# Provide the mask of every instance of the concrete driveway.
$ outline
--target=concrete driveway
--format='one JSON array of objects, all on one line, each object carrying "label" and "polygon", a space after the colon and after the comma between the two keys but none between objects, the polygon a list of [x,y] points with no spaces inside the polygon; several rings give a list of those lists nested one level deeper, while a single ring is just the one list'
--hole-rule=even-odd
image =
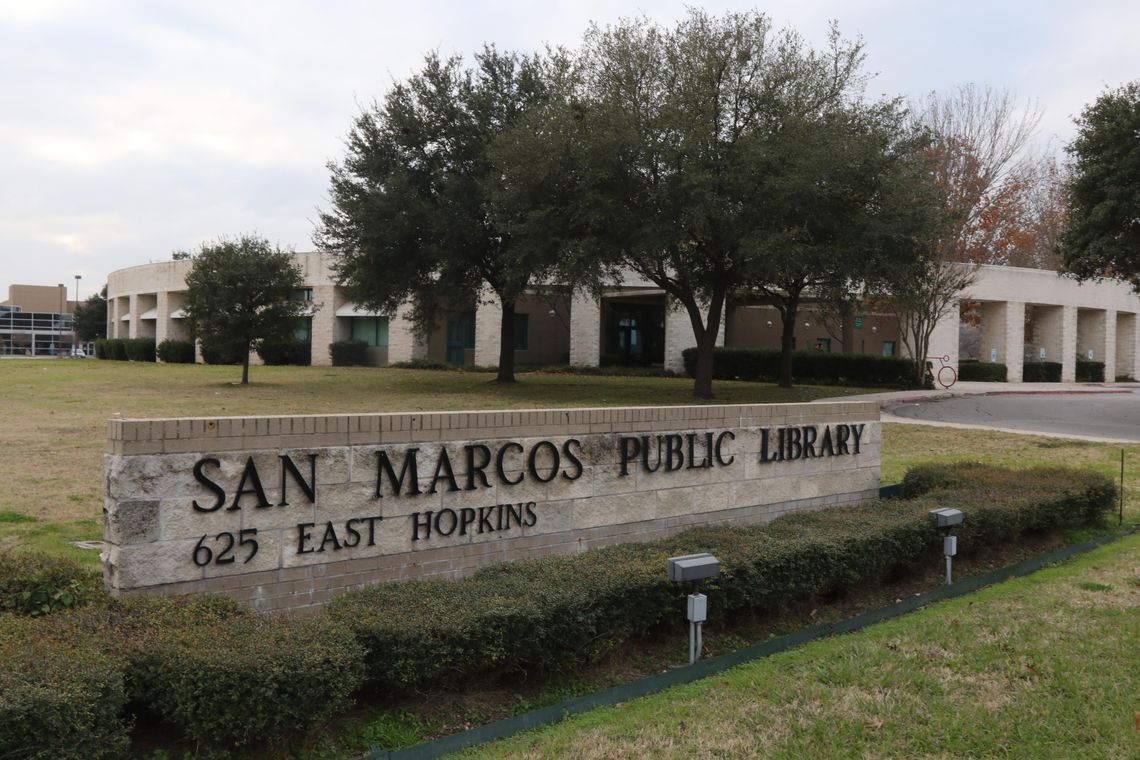
[{"label": "concrete driveway", "polygon": [[960,383],[948,391],[907,391],[851,397],[850,400],[879,400],[883,422],[890,422],[1001,430],[1087,440],[1131,443],[1140,442],[1140,387],[1133,384],[1124,385]]}]

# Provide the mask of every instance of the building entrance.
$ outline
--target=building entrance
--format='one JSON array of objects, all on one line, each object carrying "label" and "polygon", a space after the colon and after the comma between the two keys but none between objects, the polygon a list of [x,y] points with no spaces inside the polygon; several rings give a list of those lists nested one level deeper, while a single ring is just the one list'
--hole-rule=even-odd
[{"label": "building entrance", "polygon": [[626,301],[606,300],[604,304],[605,347],[603,359],[605,363],[640,366],[661,366],[664,362],[665,332],[665,313],[663,305],[644,301]]}]

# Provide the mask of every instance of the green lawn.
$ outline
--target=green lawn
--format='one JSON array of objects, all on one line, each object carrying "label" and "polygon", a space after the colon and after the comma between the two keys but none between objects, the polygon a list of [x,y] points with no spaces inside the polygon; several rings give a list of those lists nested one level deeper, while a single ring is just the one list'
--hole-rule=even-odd
[{"label": "green lawn", "polygon": [[461,755],[467,758],[801,758],[972,757],[1059,758],[1134,758],[1140,756],[1140,578],[1140,536],[1134,536],[1073,561],[849,635],[822,641],[659,694],[593,712]]},{"label": "green lawn", "polygon": [[[1140,757],[1137,646],[1140,642],[1140,538],[1132,538],[1065,566],[923,611],[852,636],[822,642],[651,698],[592,713],[556,727],[471,753],[475,756],[572,757],[952,757],[965,756]],[[75,557],[95,568],[98,553],[73,548],[70,542],[101,537],[101,478],[105,420],[114,417],[146,417],[691,403],[691,382],[683,379],[523,375],[515,386],[496,386],[488,374],[408,370],[254,367],[251,387],[238,387],[239,368],[63,360],[0,361],[7,424],[1,432],[0,475],[9,486],[0,492],[0,547],[29,546]],[[972,460],[1018,467],[1041,464],[1089,467],[1118,478],[1121,446],[1002,433],[908,425],[884,426],[883,483],[897,482],[913,463],[934,460]],[[803,401],[865,390],[805,387],[787,391],[763,384],[718,382],[716,403]],[[1140,446],[1125,446],[1126,521],[1140,520]]]}]

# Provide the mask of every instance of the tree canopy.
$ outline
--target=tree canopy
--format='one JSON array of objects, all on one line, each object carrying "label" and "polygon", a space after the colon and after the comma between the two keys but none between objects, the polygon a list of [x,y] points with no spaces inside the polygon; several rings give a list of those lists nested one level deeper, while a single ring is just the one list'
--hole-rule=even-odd
[{"label": "tree canopy", "polygon": [[336,273],[353,300],[391,314],[411,298],[414,318],[421,332],[428,332],[441,311],[475,306],[490,290],[501,304],[499,381],[513,382],[515,306],[520,296],[550,268],[558,253],[551,246],[514,233],[504,220],[519,216],[517,204],[527,204],[528,198],[501,192],[503,177],[491,157],[498,140],[532,108],[545,101],[565,61],[559,54],[524,56],[487,47],[474,57],[474,67],[466,68],[461,59],[427,55],[423,69],[405,81],[396,83],[384,100],[361,113],[348,136],[345,160],[331,164],[330,208],[322,212],[314,241],[336,256]]},{"label": "tree canopy", "polygon": [[[876,197],[890,177],[902,131],[901,110],[896,103],[865,103],[862,42],[844,40],[833,27],[826,50],[812,50],[791,30],[775,31],[767,17],[754,11],[716,17],[694,9],[674,29],[664,29],[643,17],[588,31],[580,61],[580,77],[567,116],[578,128],[569,150],[577,152],[577,196],[565,209],[579,242],[566,253],[579,271],[603,269],[631,271],[660,287],[689,317],[697,347],[694,396],[711,398],[713,350],[729,297],[740,289],[762,287],[782,298],[792,287],[796,303],[802,290],[830,280],[855,277],[879,249],[858,239],[876,212]],[[542,158],[523,153],[516,162],[529,167]]]},{"label": "tree canopy", "polygon": [[76,305],[74,312],[74,323],[76,332],[80,341],[87,342],[98,340],[106,337],[107,327],[107,312],[106,285],[100,292],[90,296],[82,303]]},{"label": "tree canopy", "polygon": [[308,303],[290,298],[303,284],[302,273],[291,252],[284,251],[255,235],[243,235],[236,239],[223,238],[202,244],[198,253],[192,256],[192,265],[186,277],[187,289],[183,305],[192,333],[205,344],[210,343],[239,349],[243,358],[242,384],[248,384],[250,351],[255,349],[262,340],[283,338],[293,331],[296,317],[303,315]]},{"label": "tree canopy", "polygon": [[1085,108],[1077,120],[1078,135],[1066,148],[1072,162],[1067,191],[1069,207],[1069,225],[1062,237],[1063,255],[1067,268],[1080,278],[1109,277],[1127,282],[1140,292],[1140,140],[1140,80],[1102,93],[1095,102]]}]

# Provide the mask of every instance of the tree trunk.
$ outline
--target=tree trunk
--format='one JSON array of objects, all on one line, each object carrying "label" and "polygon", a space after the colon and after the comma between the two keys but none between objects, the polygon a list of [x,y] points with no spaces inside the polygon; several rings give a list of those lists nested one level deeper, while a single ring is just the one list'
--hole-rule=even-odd
[{"label": "tree trunk", "polygon": [[247,345],[244,354],[241,385],[248,385],[248,381],[250,360],[250,351]]},{"label": "tree trunk", "polygon": [[778,381],[779,388],[791,388],[793,381],[793,362],[795,327],[798,309],[798,297],[788,297],[784,303],[782,332],[781,337],[781,350],[780,369]]},{"label": "tree trunk", "polygon": [[694,382],[693,397],[700,399],[713,399],[712,384],[716,333],[709,329],[701,328],[701,334],[697,336],[697,359],[694,371]]},{"label": "tree trunk", "polygon": [[507,301],[500,298],[502,305],[500,332],[500,346],[498,372],[495,382],[504,383],[515,383],[514,373],[515,355],[515,323],[516,305],[515,301]]},{"label": "tree trunk", "polygon": [[713,296],[710,302],[707,323],[703,319],[695,299],[683,302],[689,315],[697,345],[697,359],[694,371],[694,383],[693,394],[695,398],[707,400],[714,398],[712,387],[715,347],[725,300],[724,294],[714,290]]}]

